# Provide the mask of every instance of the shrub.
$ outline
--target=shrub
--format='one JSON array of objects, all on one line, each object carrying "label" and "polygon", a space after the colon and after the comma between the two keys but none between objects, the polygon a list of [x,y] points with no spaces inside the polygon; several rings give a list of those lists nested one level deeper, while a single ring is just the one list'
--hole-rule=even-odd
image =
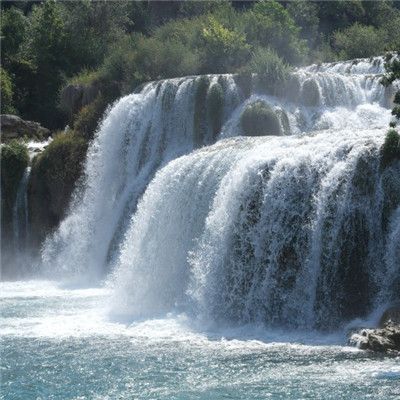
[{"label": "shrub", "polygon": [[244,64],[248,59],[250,55],[250,45],[246,43],[245,35],[235,30],[231,30],[224,26],[215,17],[209,17],[207,24],[204,27],[201,34],[202,39],[203,67],[203,72],[221,73],[234,72],[236,68]]},{"label": "shrub", "polygon": [[275,51],[269,49],[259,48],[254,53],[248,67],[250,72],[257,74],[257,81],[261,88],[275,95],[282,92],[282,89],[290,76],[290,67],[279,57]]},{"label": "shrub", "polygon": [[1,181],[2,199],[4,216],[8,215],[11,211],[14,203],[18,188],[19,183],[29,162],[29,158],[28,151],[25,145],[13,139],[9,144],[1,146]]},{"label": "shrub", "polygon": [[381,150],[381,167],[384,168],[396,160],[400,160],[400,136],[398,132],[394,129],[390,129],[387,133],[383,144]]},{"label": "shrub", "polygon": [[87,142],[81,137],[71,132],[58,134],[46,149],[40,154],[33,159],[32,166],[31,177],[29,187],[30,207],[30,211],[34,232],[37,234],[39,243],[39,238],[48,233],[49,229],[54,228],[65,214],[76,182],[81,175],[83,168],[87,147]]},{"label": "shrub", "polygon": [[275,1],[264,1],[262,2],[257,2],[252,9],[241,16],[242,23],[244,26],[244,30],[248,43],[255,47],[269,47],[277,52],[287,62],[293,64],[302,62],[307,54],[308,50],[305,40],[299,39],[300,29],[296,25],[289,13],[282,5]]},{"label": "shrub", "polygon": [[217,83],[211,86],[208,91],[206,100],[207,108],[207,115],[210,122],[213,135],[214,139],[221,129],[223,116],[224,98],[224,93],[221,85]]},{"label": "shrub", "polygon": [[91,103],[81,108],[79,112],[75,117],[73,125],[74,130],[79,134],[88,139],[92,138],[105,111],[107,107],[107,102],[102,95],[98,95],[95,100]]},{"label": "shrub", "polygon": [[356,23],[348,28],[334,33],[334,40],[335,46],[342,58],[348,59],[350,58],[369,57],[378,55],[384,51],[385,47],[385,37],[384,33],[371,26],[367,26]]},{"label": "shrub", "polygon": [[267,105],[261,101],[258,101],[246,107],[241,116],[240,121],[243,132],[246,136],[282,135],[282,133],[278,117],[274,111]]}]

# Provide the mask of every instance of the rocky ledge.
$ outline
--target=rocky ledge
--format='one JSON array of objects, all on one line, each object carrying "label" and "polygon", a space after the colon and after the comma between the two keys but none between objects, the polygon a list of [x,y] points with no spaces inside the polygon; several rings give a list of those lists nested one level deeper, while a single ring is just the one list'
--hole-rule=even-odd
[{"label": "rocky ledge", "polygon": [[370,350],[375,352],[386,353],[400,353],[400,325],[388,325],[383,328],[373,329],[362,329],[359,333],[353,334],[351,338],[351,342],[361,349],[366,350]]},{"label": "rocky ledge", "polygon": [[375,352],[391,354],[400,354],[400,305],[396,304],[385,311],[379,321],[379,328],[373,329],[363,329],[358,332],[353,334],[350,339],[350,343],[357,346],[359,348],[365,350],[370,350]]},{"label": "rocky ledge", "polygon": [[29,121],[24,120],[15,115],[3,114],[0,117],[2,140],[3,142],[9,140],[18,138],[22,138],[25,136],[32,139],[41,140],[47,139],[51,134],[50,130],[43,127],[37,122]]}]

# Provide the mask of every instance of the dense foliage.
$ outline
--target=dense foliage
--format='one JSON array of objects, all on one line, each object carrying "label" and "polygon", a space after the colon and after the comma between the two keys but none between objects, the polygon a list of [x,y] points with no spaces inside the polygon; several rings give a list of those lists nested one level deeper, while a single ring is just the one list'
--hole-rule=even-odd
[{"label": "dense foliage", "polygon": [[[382,1],[289,2],[285,1],[204,1],[200,2],[79,0],[74,2],[47,0],[43,1],[10,1],[1,3],[2,19],[1,29],[2,45],[2,112],[15,112],[25,119],[35,120],[50,128],[62,128],[66,123],[73,124],[78,132],[82,129],[85,136],[90,138],[99,117],[108,103],[146,81],[177,76],[205,73],[240,72],[242,77],[251,72],[270,71],[282,78],[289,65],[375,55],[400,48],[400,14],[398,2]],[[77,109],[72,112],[60,106],[60,91],[69,84],[96,87],[100,97],[93,96],[94,105],[79,103]],[[73,115],[85,107],[80,116]]]}]

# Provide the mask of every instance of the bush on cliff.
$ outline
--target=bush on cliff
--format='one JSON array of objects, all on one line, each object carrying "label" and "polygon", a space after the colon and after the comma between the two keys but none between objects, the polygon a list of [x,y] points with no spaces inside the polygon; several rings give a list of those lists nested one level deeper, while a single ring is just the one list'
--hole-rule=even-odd
[{"label": "bush on cliff", "polygon": [[87,139],[92,139],[95,132],[106,109],[108,104],[102,95],[98,95],[95,100],[81,109],[76,116],[73,125],[75,131]]},{"label": "bush on cliff", "polygon": [[391,129],[387,132],[386,137],[381,149],[381,167],[385,168],[387,166],[396,160],[400,160],[400,135],[395,129]]},{"label": "bush on cliff", "polygon": [[1,190],[3,218],[9,215],[14,204],[18,188],[19,183],[29,162],[29,157],[27,148],[23,143],[13,140],[9,144],[1,146]]},{"label": "bush on cliff", "polygon": [[246,107],[241,116],[240,121],[243,132],[246,136],[282,135],[281,128],[278,117],[271,107],[260,101],[259,101]]},{"label": "bush on cliff", "polygon": [[38,241],[51,229],[55,227],[63,216],[66,211],[76,182],[82,173],[87,147],[87,142],[81,137],[73,133],[62,133],[55,136],[54,140],[42,153],[35,157],[33,161],[29,189],[31,222],[33,230]]}]

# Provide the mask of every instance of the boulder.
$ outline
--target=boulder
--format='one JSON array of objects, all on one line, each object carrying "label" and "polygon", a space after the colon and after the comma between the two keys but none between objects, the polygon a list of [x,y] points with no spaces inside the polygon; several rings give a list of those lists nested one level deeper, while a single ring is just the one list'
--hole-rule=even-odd
[{"label": "boulder", "polygon": [[15,115],[5,114],[0,115],[1,123],[1,127],[2,141],[5,142],[11,140],[11,139],[22,138],[25,136],[29,138],[41,140],[48,138],[51,134],[50,130],[47,129],[41,126],[39,123],[31,121],[26,121]]},{"label": "boulder", "polygon": [[61,90],[60,101],[61,107],[65,110],[71,115],[75,114],[78,111],[83,107],[91,103],[95,100],[98,95],[100,91],[100,86],[97,82],[93,82],[93,83],[89,85],[73,84],[68,85]]},{"label": "boulder", "polygon": [[388,325],[383,328],[373,329],[362,329],[359,333],[355,334],[351,337],[351,343],[356,344],[360,349],[383,353],[395,353],[400,352],[400,325]]},{"label": "boulder", "polygon": [[386,310],[382,315],[379,321],[379,328],[373,329],[363,329],[351,336],[350,343],[355,345],[361,349],[366,350],[383,353],[400,353],[400,304],[397,303]]}]

